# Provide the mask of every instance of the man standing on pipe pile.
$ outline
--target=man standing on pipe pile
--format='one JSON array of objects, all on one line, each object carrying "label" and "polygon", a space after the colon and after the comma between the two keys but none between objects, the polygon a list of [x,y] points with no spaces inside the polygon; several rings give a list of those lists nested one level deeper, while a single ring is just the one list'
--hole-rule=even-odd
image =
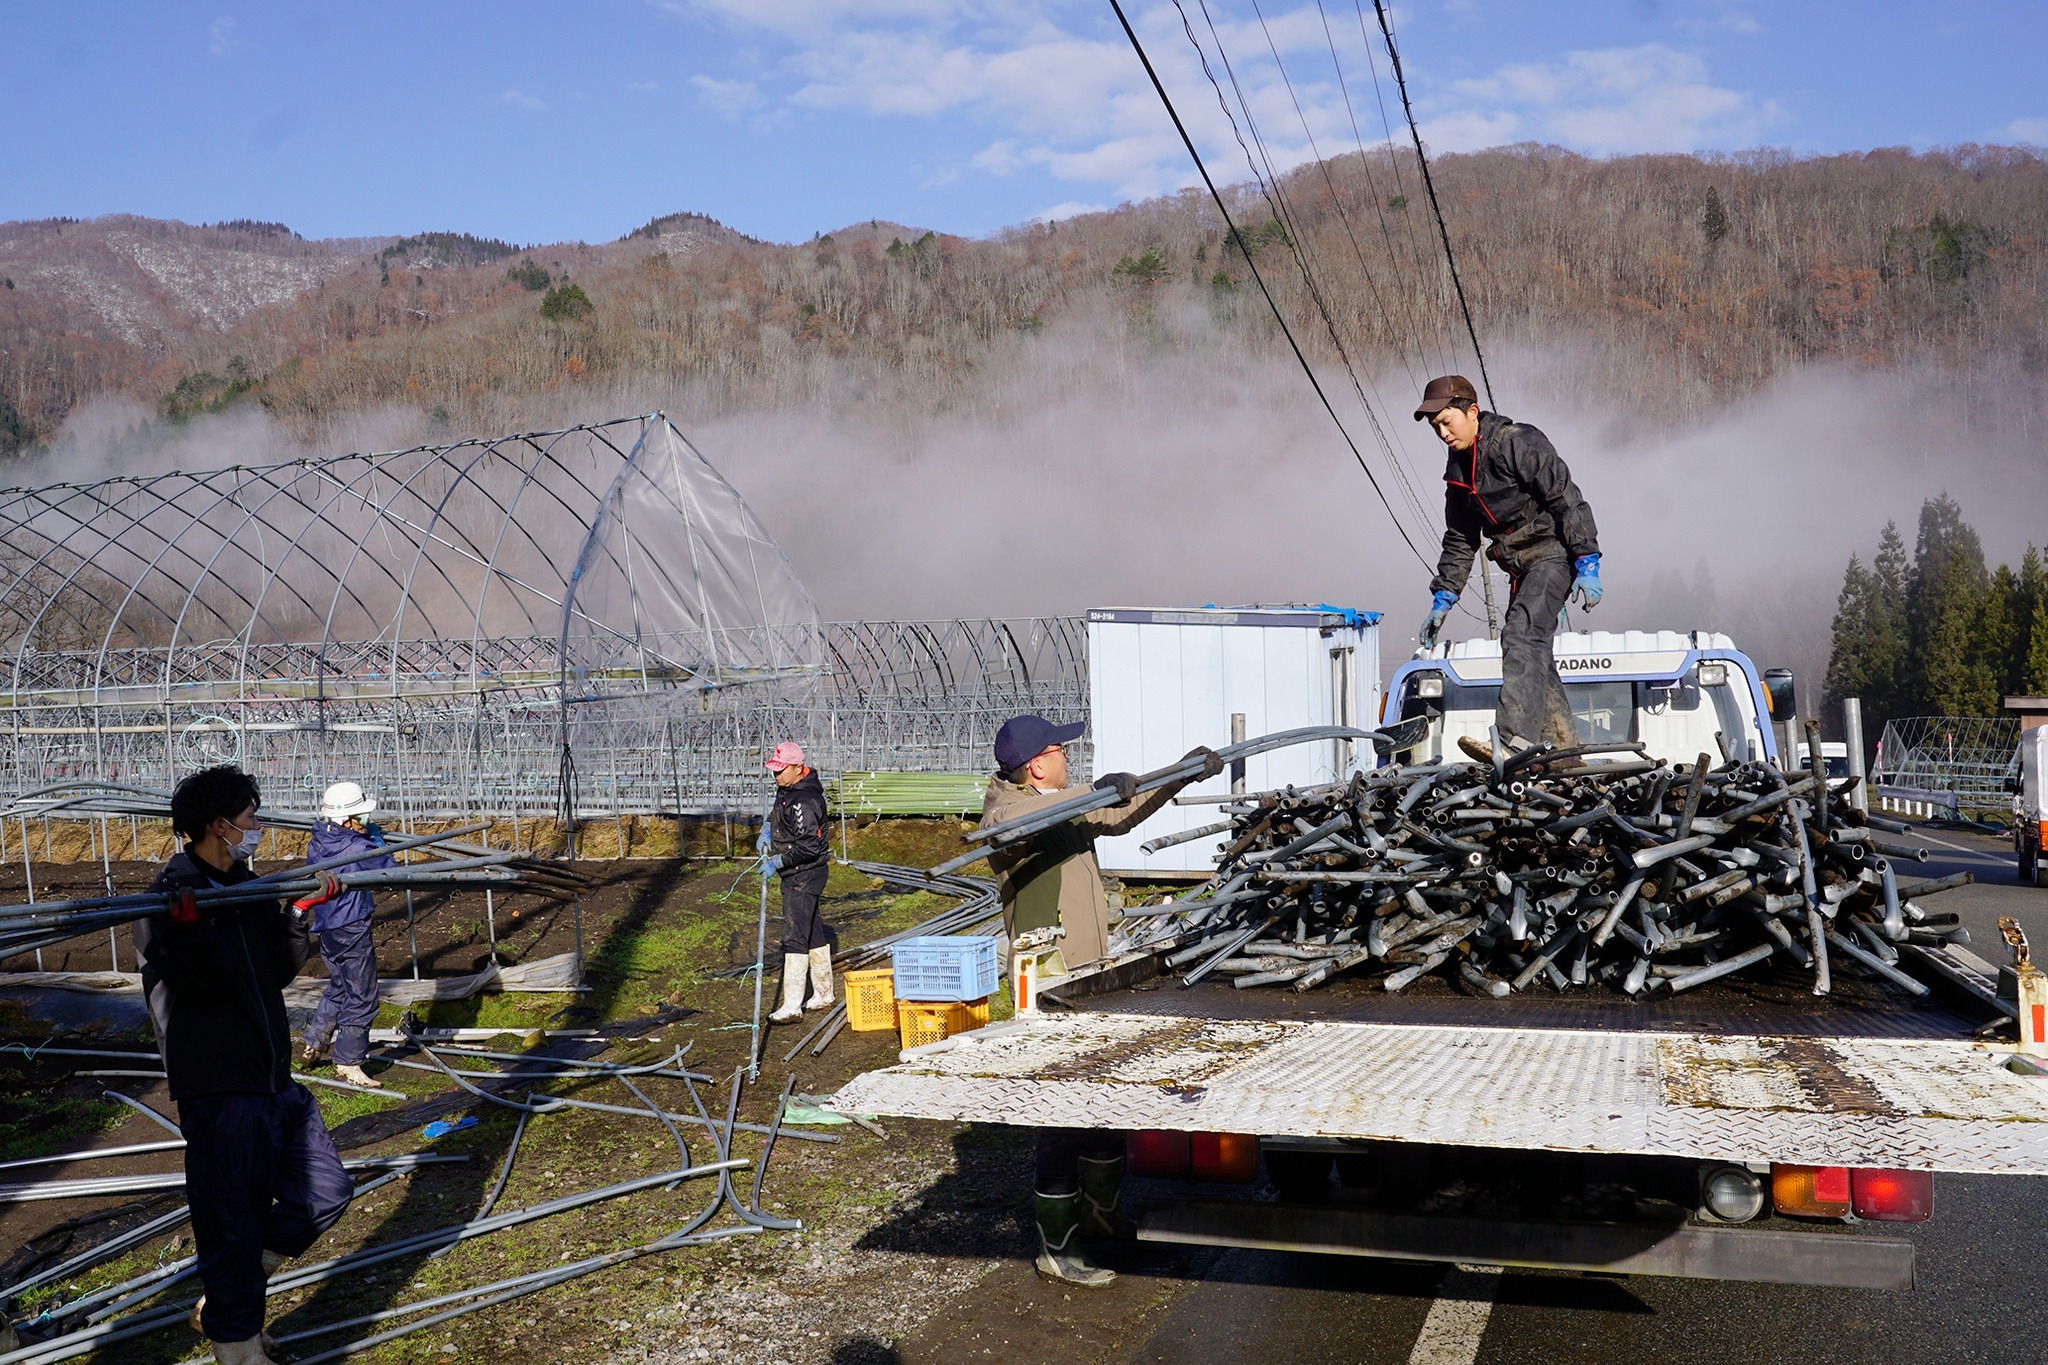
[{"label": "man standing on pipe pile", "polygon": [[[1069,971],[1094,963],[1107,953],[1108,901],[1093,849],[1095,839],[1133,829],[1190,783],[1218,776],[1225,764],[1213,750],[1199,746],[1188,755],[1206,758],[1200,775],[1138,796],[1133,774],[1111,772],[1094,781],[1094,788],[1117,790],[1121,803],[1082,815],[988,855],[998,879],[1004,927],[1012,942],[1029,931],[1056,927],[1063,936],[1061,952]],[[1090,1263],[1078,1241],[1131,1237],[1134,1229],[1117,1207],[1124,1164],[1124,1136],[1120,1131],[1038,1128],[1034,1211],[1042,1245],[1035,1266],[1044,1276],[1085,1287],[1102,1287],[1114,1280],[1115,1273]],[[985,792],[981,828],[1017,819],[1068,798],[1069,766],[1065,745],[1080,737],[1085,724],[1056,725],[1041,716],[1025,715],[1004,722],[993,748],[998,771]]]},{"label": "man standing on pipe pile", "polygon": [[[271,899],[202,908],[189,893],[235,886],[253,879],[248,863],[261,842],[258,786],[236,766],[217,766],[186,777],[174,790],[170,805],[172,829],[189,842],[162,867],[150,889],[174,894],[168,911],[138,922],[134,932],[144,990],[184,1137],[186,1190],[204,1294],[191,1317],[221,1365],[264,1365],[274,1344],[263,1331],[266,1279],[283,1261],[301,1254],[345,1212],[354,1191],[311,1094],[289,1074],[293,1044],[281,990],[312,954],[307,922]],[[339,889],[332,873],[320,876],[326,896]]]},{"label": "man standing on pipe pile", "polygon": [[[1579,744],[1572,713],[1556,673],[1552,639],[1568,597],[1589,612],[1601,599],[1600,554],[1593,514],[1550,440],[1536,427],[1479,409],[1476,389],[1461,375],[1432,378],[1413,417],[1428,421],[1446,446],[1446,521],[1431,610],[1417,638],[1423,650],[1432,647],[1467,581],[1483,537],[1488,556],[1507,573],[1512,591],[1502,626],[1502,680],[1496,712],[1497,737],[1511,752],[1545,740],[1563,749]],[[1491,762],[1491,746],[1467,736],[1460,739],[1460,748],[1477,761]]]},{"label": "man standing on pipe pile", "polygon": [[[378,1010],[377,971],[372,933],[373,895],[368,889],[353,889],[331,897],[315,895],[295,903],[295,910],[312,910],[312,928],[329,974],[328,984],[304,1032],[298,1061],[309,1068],[331,1054],[336,1076],[350,1085],[374,1090],[378,1083],[361,1068],[369,1047],[368,1032]],[[326,788],[309,842],[306,860],[314,862],[362,852],[384,845],[383,829],[364,820],[378,805],[356,782],[343,781]],[[368,871],[394,867],[393,857],[387,855],[363,857],[351,865],[351,870]]]},{"label": "man standing on pipe pile", "polygon": [[[831,959],[831,935],[821,919],[820,902],[830,871],[830,852],[826,833],[826,802],[819,777],[806,763],[803,750],[795,741],[778,742],[766,764],[776,783],[775,797],[764,821],[760,848],[766,859],[766,874],[780,876],[784,920],[782,1005],[768,1016],[771,1022],[786,1023],[798,1019],[805,1010],[823,1010],[835,1004]],[[808,1005],[804,1001],[807,966],[811,996]]]}]

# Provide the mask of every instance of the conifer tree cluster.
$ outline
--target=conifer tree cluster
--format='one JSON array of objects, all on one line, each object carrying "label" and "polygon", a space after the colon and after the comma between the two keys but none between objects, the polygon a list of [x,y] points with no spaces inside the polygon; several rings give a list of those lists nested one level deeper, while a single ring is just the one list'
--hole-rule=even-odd
[{"label": "conifer tree cluster", "polygon": [[1980,538],[1963,516],[1961,507],[1945,493],[1923,503],[1911,559],[1895,522],[1884,527],[1874,559],[1866,566],[1859,555],[1851,554],[1835,613],[1824,695],[1829,713],[1846,697],[1861,697],[1866,737],[1880,734],[1886,720],[1915,715],[1986,716],[1996,715],[2005,695],[2048,695],[2048,561],[2041,550],[2029,544],[2017,569],[2004,565],[1988,571]]}]

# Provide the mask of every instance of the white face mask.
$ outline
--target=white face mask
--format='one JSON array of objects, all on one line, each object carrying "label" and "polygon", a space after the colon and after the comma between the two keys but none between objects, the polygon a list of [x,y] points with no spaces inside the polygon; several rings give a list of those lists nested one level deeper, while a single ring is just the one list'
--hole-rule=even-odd
[{"label": "white face mask", "polygon": [[229,849],[233,856],[239,859],[248,859],[254,856],[260,846],[264,830],[259,827],[251,830],[239,830],[239,837],[229,843]]}]

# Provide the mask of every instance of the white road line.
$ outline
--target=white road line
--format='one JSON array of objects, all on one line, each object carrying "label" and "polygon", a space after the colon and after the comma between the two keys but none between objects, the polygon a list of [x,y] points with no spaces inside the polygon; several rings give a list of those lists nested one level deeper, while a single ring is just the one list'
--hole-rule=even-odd
[{"label": "white road line", "polygon": [[1409,1358],[1410,1365],[1474,1365],[1490,1315],[1502,1272],[1502,1267],[1459,1264],[1447,1272],[1416,1339]]}]

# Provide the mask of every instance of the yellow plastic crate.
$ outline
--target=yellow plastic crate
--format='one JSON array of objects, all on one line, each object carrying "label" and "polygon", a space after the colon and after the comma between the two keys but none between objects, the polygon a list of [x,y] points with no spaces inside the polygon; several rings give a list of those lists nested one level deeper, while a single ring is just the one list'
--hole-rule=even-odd
[{"label": "yellow plastic crate", "polygon": [[989,998],[969,1002],[896,1002],[903,1050],[941,1041],[949,1037],[985,1026],[989,1020]]},{"label": "yellow plastic crate", "polygon": [[893,968],[847,971],[843,977],[848,1016],[848,1026],[854,1031],[878,1031],[895,1030],[898,1026],[898,1006],[893,993]]}]

